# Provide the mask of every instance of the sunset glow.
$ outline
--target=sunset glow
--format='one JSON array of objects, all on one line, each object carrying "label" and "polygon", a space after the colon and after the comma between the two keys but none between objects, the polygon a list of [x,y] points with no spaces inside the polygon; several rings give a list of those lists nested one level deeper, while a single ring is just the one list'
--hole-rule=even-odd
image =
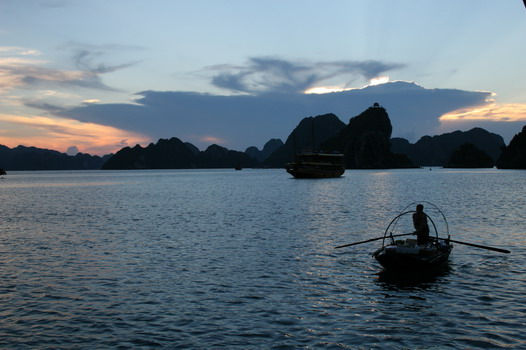
[{"label": "sunset glow", "polygon": [[303,92],[306,94],[324,94],[338,92],[353,90],[355,88],[344,88],[337,86],[322,86],[320,87],[313,87],[308,89]]},{"label": "sunset glow", "polygon": [[134,133],[112,127],[91,123],[84,123],[72,119],[56,118],[52,118],[41,116],[33,116],[29,117],[4,114],[0,114],[0,120],[5,126],[0,133],[2,143],[9,147],[15,147],[19,145],[32,146],[63,151],[72,146],[76,146],[80,152],[94,154],[105,154],[115,152],[126,146],[133,146],[136,144],[144,144],[150,141],[147,137]]},{"label": "sunset glow", "polygon": [[390,79],[389,76],[380,76],[373,78],[369,81],[369,85],[372,86],[388,83]]},{"label": "sunset glow", "polygon": [[[319,86],[317,87],[313,87],[308,89],[303,92],[306,94],[323,94],[339,92],[355,90],[359,88],[335,86]],[[372,86],[384,84],[389,82],[390,80],[389,76],[379,76],[369,80],[369,83],[365,86]]]},{"label": "sunset glow", "polygon": [[225,140],[217,137],[211,136],[204,136],[200,137],[199,141],[207,143],[218,144],[224,144],[225,142]]},{"label": "sunset glow", "polygon": [[98,103],[101,101],[98,99],[88,99],[81,101],[86,104],[91,104]]},{"label": "sunset glow", "polygon": [[487,105],[461,109],[445,114],[440,117],[441,122],[474,120],[500,122],[507,122],[526,121],[526,104],[514,103],[516,104],[504,104],[492,103]]}]

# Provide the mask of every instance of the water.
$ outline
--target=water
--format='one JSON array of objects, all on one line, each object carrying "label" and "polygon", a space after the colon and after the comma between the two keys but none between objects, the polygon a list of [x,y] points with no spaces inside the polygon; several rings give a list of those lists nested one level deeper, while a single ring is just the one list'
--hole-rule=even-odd
[{"label": "water", "polygon": [[[347,171],[343,179],[293,180],[282,170],[250,170],[156,171],[12,172],[0,182],[0,348],[278,348],[425,349],[526,348],[526,197],[524,191],[526,171],[418,169],[391,171]],[[509,255],[458,245],[453,249],[448,269],[437,276],[402,278],[381,273],[381,268],[369,253],[377,249],[381,241],[335,250],[334,246],[382,235],[390,220],[408,203],[424,199],[438,205],[447,217],[452,238],[512,250]]]}]

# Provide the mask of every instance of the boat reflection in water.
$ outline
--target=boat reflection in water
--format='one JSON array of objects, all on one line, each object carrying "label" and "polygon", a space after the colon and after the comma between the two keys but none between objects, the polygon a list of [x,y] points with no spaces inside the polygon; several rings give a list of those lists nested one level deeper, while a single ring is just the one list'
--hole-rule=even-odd
[{"label": "boat reflection in water", "polygon": [[295,161],[286,165],[286,171],[296,178],[331,178],[340,177],[345,172],[344,159],[344,154],[336,154],[313,152],[308,152],[304,153],[296,154]]},{"label": "boat reflection in water", "polygon": [[451,266],[449,264],[445,264],[440,267],[430,270],[411,270],[405,271],[385,269],[376,274],[378,277],[377,282],[389,290],[402,290],[425,289],[435,286],[437,282],[444,282],[450,274],[452,270]]}]

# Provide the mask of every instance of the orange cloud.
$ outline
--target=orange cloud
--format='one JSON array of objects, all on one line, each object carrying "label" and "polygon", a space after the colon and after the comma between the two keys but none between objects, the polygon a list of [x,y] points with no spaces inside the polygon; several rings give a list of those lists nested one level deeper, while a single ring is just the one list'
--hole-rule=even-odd
[{"label": "orange cloud", "polygon": [[138,144],[146,144],[150,141],[148,137],[135,133],[99,124],[81,122],[71,119],[46,117],[42,116],[24,116],[4,114],[0,114],[0,143],[13,148],[18,145],[32,146],[57,150],[63,152],[71,146],[76,146],[81,152],[100,155],[118,151],[122,147]]},{"label": "orange cloud", "polygon": [[93,78],[93,74],[88,72],[76,71],[63,71],[45,68],[42,66],[47,62],[24,57],[0,57],[0,93],[5,93],[13,89],[19,88],[30,84],[30,81],[39,81],[53,83],[64,83],[88,80]]},{"label": "orange cloud", "polygon": [[5,53],[12,55],[33,56],[38,56],[41,54],[38,50],[23,48],[24,47],[6,46],[0,46],[0,54],[7,54]]},{"label": "orange cloud", "polygon": [[486,105],[456,110],[443,115],[439,118],[441,122],[468,121],[508,122],[526,121],[526,104],[514,103],[516,104],[505,104],[491,103]]},{"label": "orange cloud", "polygon": [[225,140],[217,137],[211,136],[204,136],[200,138],[200,141],[203,142],[218,144],[224,144],[225,142]]}]

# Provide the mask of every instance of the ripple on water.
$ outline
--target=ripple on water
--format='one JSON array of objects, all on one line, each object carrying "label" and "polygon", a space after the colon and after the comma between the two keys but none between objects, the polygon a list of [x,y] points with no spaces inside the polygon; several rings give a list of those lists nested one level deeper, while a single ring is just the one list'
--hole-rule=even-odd
[{"label": "ripple on water", "polygon": [[[318,181],[294,181],[280,171],[257,170],[240,173],[226,170],[206,171],[70,172],[28,172],[11,175],[0,193],[0,208],[4,216],[0,239],[0,346],[7,348],[292,348],[377,349],[450,348],[518,348],[526,346],[523,323],[526,315],[526,250],[520,247],[523,237],[512,232],[526,232],[526,224],[520,219],[526,204],[520,195],[523,172],[485,171],[448,172],[437,171],[351,171],[343,178]],[[405,204],[426,197],[446,211],[453,238],[509,248],[513,253],[506,256],[456,245],[447,270],[437,275],[400,276],[384,273],[369,254],[378,247],[378,242],[335,250],[333,246],[382,235],[386,224]]]}]

